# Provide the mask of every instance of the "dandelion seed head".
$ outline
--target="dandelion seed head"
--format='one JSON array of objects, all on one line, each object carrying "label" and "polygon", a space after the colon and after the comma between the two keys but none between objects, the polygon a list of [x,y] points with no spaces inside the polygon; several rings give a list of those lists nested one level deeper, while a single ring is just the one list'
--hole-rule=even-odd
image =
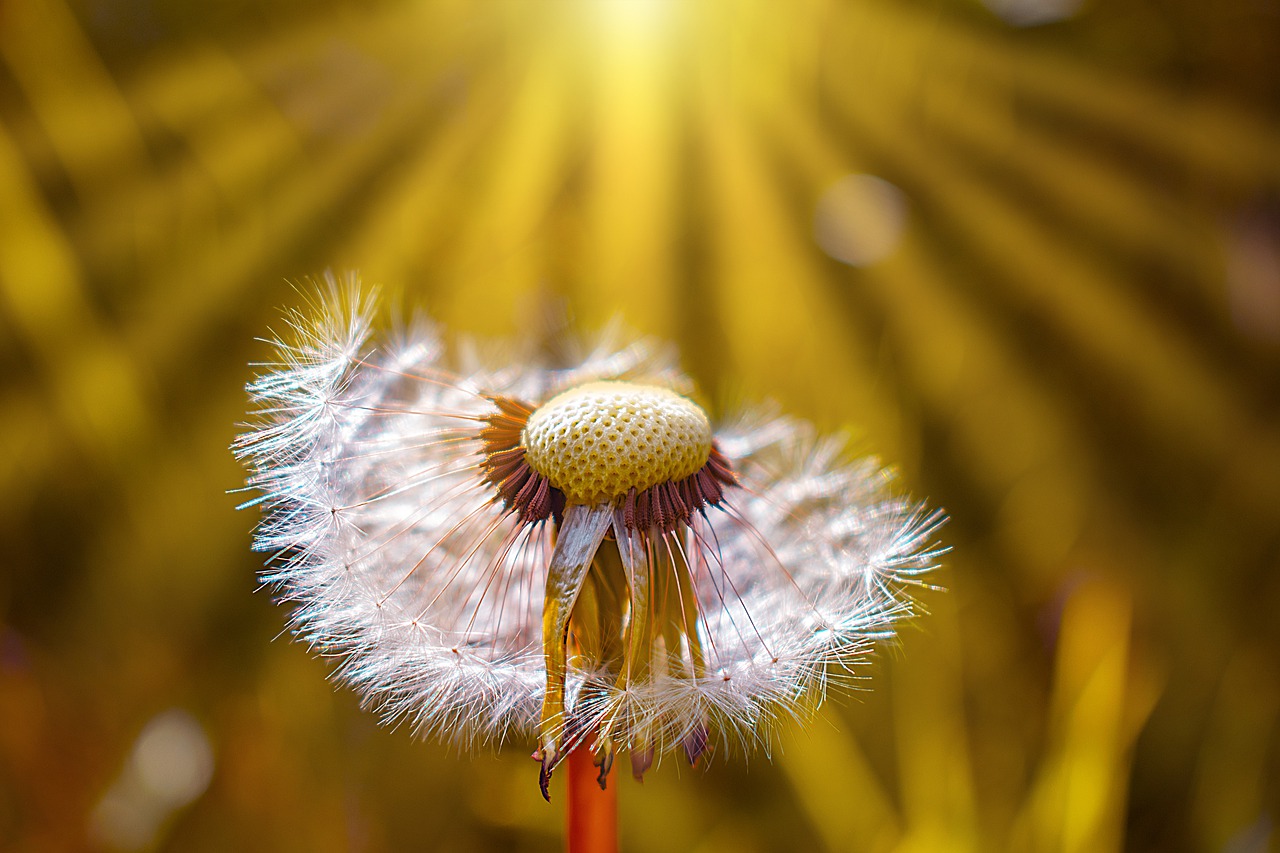
[{"label": "dandelion seed head", "polygon": [[840,441],[820,438],[804,423],[767,412],[718,426],[684,393],[691,385],[655,347],[614,341],[586,349],[576,367],[552,369],[529,358],[491,367],[444,347],[430,323],[416,323],[384,342],[372,332],[372,303],[355,282],[330,280],[307,311],[289,315],[290,333],[275,344],[278,361],[249,385],[256,420],[232,447],[249,467],[248,485],[264,513],[253,545],[272,556],[263,576],[292,608],[291,628],[318,652],[339,660],[337,674],[388,722],[467,745],[514,740],[534,743],[543,791],[556,764],[580,743],[595,750],[604,777],[616,752],[629,752],[637,776],[672,751],[695,763],[710,748],[766,748],[775,727],[816,707],[830,688],[851,686],[855,667],[915,609],[913,591],[944,550],[933,539],[943,517],[896,494],[875,461],[848,462]]}]

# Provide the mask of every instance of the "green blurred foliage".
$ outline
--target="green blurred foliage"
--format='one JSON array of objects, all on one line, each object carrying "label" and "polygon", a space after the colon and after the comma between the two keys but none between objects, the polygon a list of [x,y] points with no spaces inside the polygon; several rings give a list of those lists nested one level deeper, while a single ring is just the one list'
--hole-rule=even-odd
[{"label": "green blurred foliage", "polygon": [[340,850],[557,849],[561,815],[541,802],[523,743],[473,759],[388,729],[325,679],[332,665],[281,636],[287,615],[256,587],[250,512],[235,512],[242,475],[227,449],[247,405],[242,389],[280,307],[301,302],[285,280],[356,268],[398,303],[480,336],[591,331],[612,318],[679,344],[688,368],[721,406],[765,398],[856,439],[900,470],[913,492],[949,509],[952,553],[924,619],[867,669],[869,690],[785,734],[770,760],[718,754],[707,771],[664,765],[641,786],[620,778],[624,847],[631,850],[1269,850],[1280,837],[1280,16],[1270,3],[813,0],[290,3],[18,0],[0,8],[0,769],[0,838],[7,849]]}]

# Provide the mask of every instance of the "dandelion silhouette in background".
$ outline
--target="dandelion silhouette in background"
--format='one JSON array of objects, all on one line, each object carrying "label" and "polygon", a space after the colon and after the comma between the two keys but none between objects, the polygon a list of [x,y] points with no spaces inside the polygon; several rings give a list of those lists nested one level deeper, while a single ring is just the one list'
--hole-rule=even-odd
[{"label": "dandelion silhouette in background", "polygon": [[913,608],[909,591],[942,553],[932,537],[943,517],[886,492],[887,479],[874,462],[843,463],[841,442],[819,439],[801,422],[760,416],[714,430],[704,410],[687,396],[690,382],[650,346],[598,347],[569,369],[546,369],[521,356],[505,367],[487,367],[447,354],[429,323],[419,322],[385,343],[371,344],[372,301],[354,284],[331,281],[308,313],[291,313],[292,339],[275,343],[280,362],[249,385],[259,420],[235,445],[265,512],[254,546],[275,556],[265,576],[295,608],[292,627],[315,648],[343,659],[339,673],[390,721],[466,745],[531,737],[543,795],[548,798],[552,771],[569,755],[571,825],[579,764],[604,789],[617,755],[626,754],[638,779],[665,753],[678,751],[693,765],[713,746],[766,746],[774,723],[817,705],[831,684],[851,681],[851,668]]}]

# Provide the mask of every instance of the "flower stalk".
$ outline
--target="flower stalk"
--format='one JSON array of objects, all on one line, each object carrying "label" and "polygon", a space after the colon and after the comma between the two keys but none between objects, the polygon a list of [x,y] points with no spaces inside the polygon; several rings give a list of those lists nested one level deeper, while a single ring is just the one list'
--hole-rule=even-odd
[{"label": "flower stalk", "polygon": [[567,758],[566,787],[566,840],[568,853],[617,853],[617,798],[616,785],[599,785],[598,767],[590,749],[584,744],[573,750]]}]

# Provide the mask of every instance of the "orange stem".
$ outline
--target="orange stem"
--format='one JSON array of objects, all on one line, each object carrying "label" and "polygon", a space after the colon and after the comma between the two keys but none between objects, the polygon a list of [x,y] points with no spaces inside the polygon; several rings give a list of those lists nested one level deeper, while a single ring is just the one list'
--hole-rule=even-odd
[{"label": "orange stem", "polygon": [[605,790],[601,790],[598,781],[598,768],[593,762],[593,755],[585,744],[572,751],[566,760],[567,768],[567,853],[617,853],[617,819],[616,776]]}]

